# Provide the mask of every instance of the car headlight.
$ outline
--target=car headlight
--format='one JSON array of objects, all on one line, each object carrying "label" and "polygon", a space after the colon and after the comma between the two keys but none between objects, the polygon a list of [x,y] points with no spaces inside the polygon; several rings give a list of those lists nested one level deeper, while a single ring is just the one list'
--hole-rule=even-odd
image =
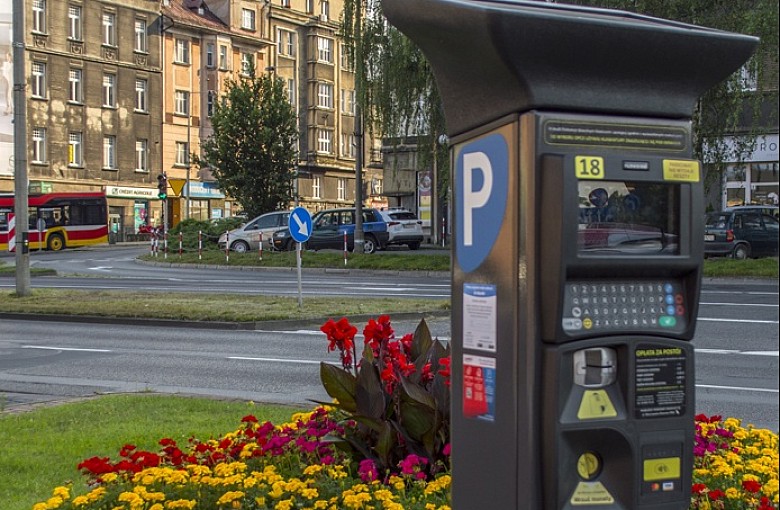
[{"label": "car headlight", "polygon": [[285,231],[278,231],[274,233],[273,236],[276,239],[280,239],[285,237],[286,233]]}]

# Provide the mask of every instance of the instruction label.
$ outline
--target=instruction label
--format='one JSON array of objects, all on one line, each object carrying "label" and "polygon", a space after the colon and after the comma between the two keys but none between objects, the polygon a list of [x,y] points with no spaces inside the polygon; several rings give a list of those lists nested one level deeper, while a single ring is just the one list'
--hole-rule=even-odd
[{"label": "instruction label", "polygon": [[495,421],[496,362],[495,358],[470,355],[463,355],[463,413],[465,417],[491,421]]},{"label": "instruction label", "polygon": [[465,283],[463,293],[463,348],[492,352],[496,352],[497,297],[496,286],[488,284],[473,284]]},{"label": "instruction label", "polygon": [[635,388],[635,417],[639,419],[674,416],[680,416],[686,412],[686,353],[682,348],[665,346],[647,347],[643,346],[635,350],[635,365],[636,369]]},{"label": "instruction label", "polygon": [[546,144],[555,145],[599,146],[607,147],[671,151],[684,151],[688,145],[689,133],[683,128],[663,126],[633,125],[629,124],[576,122],[559,120],[552,120],[544,123],[544,139]]},{"label": "instruction label", "polygon": [[602,505],[609,505],[615,502],[614,498],[601,482],[586,482],[582,481],[578,483],[570,501],[573,506]]}]

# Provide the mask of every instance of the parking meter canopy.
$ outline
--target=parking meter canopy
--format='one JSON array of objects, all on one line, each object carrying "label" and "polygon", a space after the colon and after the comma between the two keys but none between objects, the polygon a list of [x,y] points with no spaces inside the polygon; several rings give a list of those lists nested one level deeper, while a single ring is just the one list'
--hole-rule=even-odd
[{"label": "parking meter canopy", "polygon": [[554,109],[562,111],[690,119],[696,101],[705,92],[740,67],[751,54],[758,42],[756,38],[625,12],[529,1],[401,0],[382,0],[383,10],[389,21],[419,46],[432,66],[444,106],[448,134],[452,137],[508,114],[535,109]]}]

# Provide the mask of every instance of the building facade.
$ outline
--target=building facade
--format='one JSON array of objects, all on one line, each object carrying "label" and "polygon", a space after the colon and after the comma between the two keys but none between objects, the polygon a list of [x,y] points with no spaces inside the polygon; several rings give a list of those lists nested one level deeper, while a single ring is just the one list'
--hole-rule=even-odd
[{"label": "building facade", "polygon": [[[173,225],[186,218],[209,219],[234,215],[238,208],[221,192],[210,171],[193,166],[192,155],[201,155],[201,143],[213,133],[209,118],[216,100],[226,91],[226,81],[246,71],[251,63],[257,72],[273,73],[284,81],[298,117],[300,136],[295,187],[301,204],[313,210],[355,204],[355,169],[358,137],[355,131],[355,77],[338,34],[342,0],[210,0],[27,0],[25,36],[26,111],[29,191],[105,191],[109,201],[111,231],[117,240],[130,239],[142,224]],[[368,139],[364,144],[365,169],[361,176],[366,205],[383,205],[380,153]],[[0,171],[0,192],[13,192],[14,171]],[[170,185],[166,202],[157,198],[157,177],[164,172]]]}]

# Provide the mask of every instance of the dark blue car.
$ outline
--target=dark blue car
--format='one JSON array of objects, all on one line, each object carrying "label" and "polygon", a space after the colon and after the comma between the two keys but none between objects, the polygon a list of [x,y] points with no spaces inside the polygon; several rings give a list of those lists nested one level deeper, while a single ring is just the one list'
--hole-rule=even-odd
[{"label": "dark blue car", "polygon": [[[342,250],[344,246],[344,238],[346,233],[347,250],[354,250],[355,208],[341,208],[318,211],[312,218],[312,232],[310,238],[305,244],[305,249],[317,250],[324,249],[333,249]],[[389,235],[387,229],[387,225],[377,209],[370,208],[362,209],[363,219],[362,225],[364,234],[364,253],[369,254],[386,247]],[[290,234],[289,229],[285,229],[274,234],[273,241],[274,248],[280,250],[291,250],[295,248],[295,243]]]}]

